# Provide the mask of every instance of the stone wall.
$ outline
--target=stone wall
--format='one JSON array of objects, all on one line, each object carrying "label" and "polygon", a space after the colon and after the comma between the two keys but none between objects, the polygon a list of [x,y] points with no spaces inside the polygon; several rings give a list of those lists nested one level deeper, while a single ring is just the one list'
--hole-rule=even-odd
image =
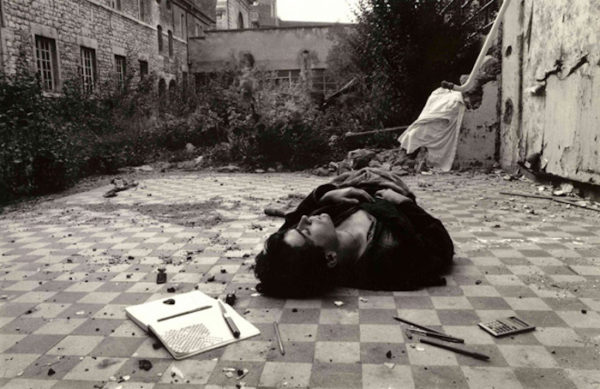
[{"label": "stone wall", "polygon": [[[247,28],[251,28],[250,21],[250,14],[252,1],[246,0],[217,0],[216,19],[216,26],[218,30],[226,30]],[[242,15],[243,27],[239,22],[239,15]]]},{"label": "stone wall", "polygon": [[191,71],[197,73],[218,71],[233,60],[239,60],[242,54],[249,53],[254,57],[256,67],[263,70],[289,70],[301,68],[302,53],[307,50],[312,68],[327,68],[326,60],[335,38],[331,31],[341,26],[319,26],[317,27],[282,28],[273,28],[253,30],[208,31],[204,39],[190,39],[190,55]]},{"label": "stone wall", "polygon": [[506,16],[503,31],[503,61],[501,117],[501,162],[503,166],[512,166],[532,155],[539,154],[540,169],[550,174],[585,183],[600,184],[600,50],[600,2],[596,0],[513,0]]},{"label": "stone wall", "polygon": [[[108,0],[38,0],[31,2],[2,0],[5,25],[2,31],[4,68],[7,72],[13,72],[21,49],[31,65],[35,70],[35,34],[55,39],[58,57],[59,77],[59,84],[70,78],[78,76],[81,62],[80,55],[81,46],[96,49],[96,64],[98,81],[113,76],[115,69],[115,55],[126,56],[129,60],[128,71],[139,71],[138,59],[147,61],[149,70],[168,81],[179,77],[181,72],[187,72],[187,34],[181,33],[180,18],[174,18],[172,13],[185,13],[187,18],[195,22],[199,21],[205,26],[210,26],[209,15],[202,20],[197,17],[198,9],[193,13],[189,12],[190,3],[172,2],[167,8],[167,1],[143,0],[121,0],[121,10],[110,8]],[[163,51],[159,53],[157,27],[160,23],[163,33]],[[173,56],[169,56],[168,30],[173,30]],[[139,3],[145,5],[144,12],[140,13]]]}]

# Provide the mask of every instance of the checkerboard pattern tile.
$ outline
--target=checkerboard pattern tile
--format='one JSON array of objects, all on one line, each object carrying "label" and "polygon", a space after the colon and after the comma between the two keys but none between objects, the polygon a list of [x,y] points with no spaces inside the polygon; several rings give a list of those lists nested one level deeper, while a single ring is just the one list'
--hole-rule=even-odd
[{"label": "checkerboard pattern tile", "polygon": [[[537,200],[499,195],[500,190],[536,192],[531,182],[508,182],[489,174],[457,174],[406,177],[406,182],[416,193],[420,204],[443,221],[456,242],[455,267],[447,277],[447,285],[410,292],[379,292],[339,288],[319,299],[283,300],[257,295],[251,265],[265,237],[277,228],[282,220],[268,217],[261,211],[267,206],[288,207],[327,178],[298,174],[207,174],[171,174],[139,180],[139,186],[108,200],[101,196],[109,186],[40,203],[25,211],[0,215],[0,388],[168,388],[176,384],[180,388],[261,387],[360,388],[600,388],[600,213]],[[262,331],[259,336],[177,362],[125,316],[125,307],[197,288],[214,297],[236,292],[236,309]],[[396,315],[465,339],[468,348],[491,356],[487,362],[432,347],[406,337],[402,325],[391,318]],[[534,332],[496,339],[478,328],[477,323],[515,314],[538,328]],[[286,352],[279,354],[272,323],[278,321]],[[166,268],[168,283],[156,285],[157,269]],[[180,223],[188,211],[200,220],[197,224]],[[151,360],[152,368],[146,371],[139,368],[140,359]],[[241,369],[246,375],[227,374],[227,368]],[[171,206],[178,214],[169,215]]]}]

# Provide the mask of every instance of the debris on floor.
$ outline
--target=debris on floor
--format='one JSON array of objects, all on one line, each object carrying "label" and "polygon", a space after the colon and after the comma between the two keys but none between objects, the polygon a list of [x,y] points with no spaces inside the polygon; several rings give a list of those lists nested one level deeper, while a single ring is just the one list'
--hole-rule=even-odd
[{"label": "debris on floor", "polygon": [[156,280],[156,284],[162,284],[166,283],[167,279],[166,269],[162,268],[159,268],[158,271]]},{"label": "debris on floor", "polygon": [[106,198],[116,197],[118,192],[124,191],[134,187],[138,186],[137,182],[133,180],[129,181],[119,177],[111,179],[111,183],[115,186],[102,196]]}]

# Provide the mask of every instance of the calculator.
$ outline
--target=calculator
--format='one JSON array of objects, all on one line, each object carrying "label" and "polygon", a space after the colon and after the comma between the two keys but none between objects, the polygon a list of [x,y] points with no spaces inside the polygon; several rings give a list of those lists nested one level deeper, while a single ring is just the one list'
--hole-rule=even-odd
[{"label": "calculator", "polygon": [[486,323],[478,323],[479,327],[496,337],[500,337],[508,335],[532,331],[536,328],[515,316],[510,316],[510,317],[499,319]]}]

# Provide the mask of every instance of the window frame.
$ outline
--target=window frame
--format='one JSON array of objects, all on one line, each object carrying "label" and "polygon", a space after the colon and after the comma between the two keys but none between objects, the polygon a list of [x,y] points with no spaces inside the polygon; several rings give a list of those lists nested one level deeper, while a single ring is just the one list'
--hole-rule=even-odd
[{"label": "window frame", "polygon": [[164,48],[163,35],[162,30],[162,26],[158,24],[157,29],[158,48],[158,52],[161,53],[163,52]]},{"label": "window frame", "polygon": [[117,80],[119,84],[119,85],[124,86],[125,84],[126,79],[127,75],[127,61],[125,56],[117,54],[115,54],[114,57],[115,65],[115,69],[117,76]]},{"label": "window frame", "polygon": [[139,67],[140,79],[143,79],[148,75],[149,71],[149,65],[147,60],[139,59],[138,61]]},{"label": "window frame", "polygon": [[139,18],[141,21],[145,21],[146,19],[146,0],[138,0],[139,12]]},{"label": "window frame", "polygon": [[[59,89],[58,57],[57,44],[56,39],[41,35],[35,34],[35,50],[36,70],[39,76],[42,89],[49,92],[56,91]],[[42,49],[47,54],[45,58],[40,56]],[[47,48],[42,47],[40,46],[47,43]]]},{"label": "window frame", "polygon": [[181,34],[182,39],[184,39],[185,41],[187,34],[187,28],[186,30],[187,23],[187,19],[185,11],[184,13],[183,11],[180,15]]},{"label": "window frame", "polygon": [[174,54],[174,43],[173,32],[170,30],[168,30],[168,54],[170,58],[172,58]]},{"label": "window frame", "polygon": [[95,87],[97,80],[97,70],[96,49],[85,46],[80,46],[81,70],[81,74],[82,84],[83,90],[89,93],[93,91]]}]

